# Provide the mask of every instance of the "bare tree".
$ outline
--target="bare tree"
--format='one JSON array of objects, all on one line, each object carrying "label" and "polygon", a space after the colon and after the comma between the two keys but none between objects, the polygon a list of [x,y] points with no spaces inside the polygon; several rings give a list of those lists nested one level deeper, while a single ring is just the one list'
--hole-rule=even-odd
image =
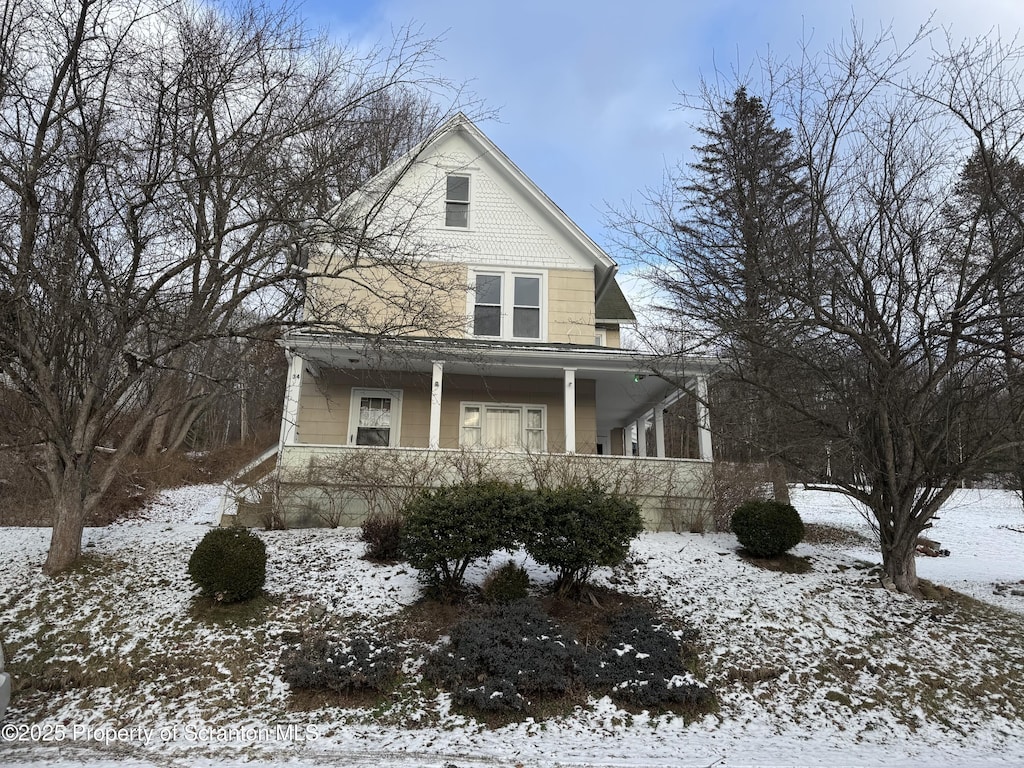
[{"label": "bare tree", "polygon": [[[832,445],[833,455],[847,457],[852,471],[827,486],[866,504],[878,526],[884,570],[901,592],[919,592],[914,558],[917,539],[955,488],[1014,440],[1009,426],[1020,419],[1024,403],[1002,396],[1020,385],[1020,366],[1005,366],[1007,352],[1019,359],[1022,342],[1018,302],[995,301],[1008,286],[1024,233],[1019,212],[996,181],[995,163],[1018,154],[1024,122],[1024,96],[1019,92],[1021,52],[996,42],[947,46],[922,73],[912,66],[932,38],[925,30],[904,48],[885,37],[868,41],[854,28],[849,40],[781,68],[766,63],[767,102],[775,107],[777,121],[790,131],[808,215],[795,224],[780,216],[776,241],[786,243],[783,254],[762,277],[775,301],[770,321],[751,330],[740,322],[743,310],[730,299],[738,284],[708,291],[706,263],[680,240],[678,221],[700,222],[674,191],[683,185],[675,180],[664,194],[652,195],[653,215],[620,215],[619,231],[652,268],[669,297],[681,351],[713,351],[721,355],[723,382],[755,387],[770,401],[793,437],[780,447],[780,456],[804,478],[826,480],[824,453],[806,450],[809,444]],[[959,168],[974,153],[988,171],[978,176],[987,198],[1000,207],[1015,246],[995,255],[949,226],[943,208],[957,184]],[[770,376],[752,373],[736,350],[755,346],[773,363]],[[719,121],[730,105],[709,89],[702,104],[710,121]],[[957,425],[981,423],[992,427],[966,445],[955,445]],[[758,437],[770,449],[771,436]]]},{"label": "bare tree", "polygon": [[[308,34],[290,11],[243,5],[226,10],[185,3],[7,0],[0,15],[0,216],[9,234],[0,244],[0,365],[5,385],[19,392],[26,419],[10,428],[21,444],[40,446],[42,468],[54,505],[52,542],[44,569],[50,573],[65,569],[79,557],[83,524],[125,459],[163,417],[172,420],[210,394],[199,382],[221,374],[203,364],[223,338],[264,338],[301,319],[310,250],[328,248],[359,252],[361,263],[415,273],[423,254],[403,247],[402,232],[368,237],[371,214],[352,220],[339,205],[348,173],[385,156],[367,148],[368,124],[390,92],[402,103],[442,92],[456,99],[459,91],[430,72],[436,60],[432,43],[404,30],[392,46],[366,53],[343,49]],[[333,260],[331,270],[352,269],[353,263]],[[426,110],[420,128],[443,113]]]}]

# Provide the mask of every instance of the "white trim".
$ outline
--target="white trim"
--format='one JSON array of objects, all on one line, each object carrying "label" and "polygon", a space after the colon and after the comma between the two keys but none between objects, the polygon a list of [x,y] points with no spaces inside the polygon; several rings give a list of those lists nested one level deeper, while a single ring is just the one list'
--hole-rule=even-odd
[{"label": "white trim", "polygon": [[432,365],[432,375],[430,397],[430,409],[428,443],[430,449],[439,449],[440,435],[441,409],[443,382],[443,361],[434,361]]},{"label": "white trim", "polygon": [[665,434],[664,409],[660,404],[654,411],[654,419],[656,451],[657,456],[664,458],[666,454]]},{"label": "white trim", "polygon": [[707,376],[697,375],[695,384],[696,392],[697,426],[698,436],[699,456],[702,461],[713,461],[713,450],[708,403],[708,391]]},{"label": "white trim", "polygon": [[403,391],[398,389],[353,388],[351,389],[347,445],[357,447],[356,439],[359,419],[360,402],[362,398],[385,398],[391,400],[389,435],[388,447],[397,447],[400,442],[400,434],[402,411],[402,399]]},{"label": "white trim", "polygon": [[297,426],[303,371],[303,358],[297,354],[292,354],[287,378],[280,436],[280,445],[290,445],[295,443],[297,438]]},{"label": "white trim", "polygon": [[576,369],[567,368],[563,370],[564,386],[564,405],[565,447],[565,453],[570,454],[576,452],[576,381],[575,377]]},{"label": "white trim", "polygon": [[548,434],[548,425],[547,408],[546,404],[522,403],[505,403],[474,401],[460,401],[459,444],[460,448],[464,447],[463,436],[467,408],[480,408],[480,441],[478,445],[468,447],[479,447],[486,450],[490,448],[486,443],[485,427],[486,421],[483,415],[487,409],[519,409],[522,414],[522,430],[520,446],[503,446],[500,450],[526,451],[527,415],[527,410],[540,411],[542,420],[541,434],[542,452],[547,452]]},{"label": "white trim", "polygon": [[607,329],[603,328],[595,328],[595,346],[605,347],[608,346],[607,341]]},{"label": "white trim", "polygon": [[[548,271],[541,269],[497,268],[485,266],[470,266],[468,272],[467,311],[468,326],[471,338],[485,340],[522,341],[544,343],[548,335]],[[475,320],[476,292],[476,276],[499,276],[501,281],[500,327],[498,336],[477,335],[473,333]],[[515,281],[517,277],[535,278],[539,280],[538,292],[539,304],[539,337],[517,337],[513,335]]]}]

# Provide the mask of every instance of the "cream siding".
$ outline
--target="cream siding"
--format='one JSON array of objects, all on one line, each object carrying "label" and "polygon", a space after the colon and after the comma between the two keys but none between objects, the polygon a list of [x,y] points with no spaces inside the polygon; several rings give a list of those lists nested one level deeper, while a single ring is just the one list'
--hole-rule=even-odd
[{"label": "cream siding", "polygon": [[[402,389],[401,447],[427,447],[429,435],[429,373],[401,373],[351,372],[327,369],[322,371],[319,380],[314,380],[308,373],[304,375],[298,417],[297,442],[301,444],[344,445],[348,443],[351,390],[355,388]],[[461,423],[461,404],[465,402],[502,403],[546,406],[547,451],[561,453],[565,445],[564,402],[561,378],[544,379],[445,375],[441,414],[440,448],[458,448]],[[596,386],[593,380],[579,379],[577,383],[576,440],[578,453],[596,453]]]}]

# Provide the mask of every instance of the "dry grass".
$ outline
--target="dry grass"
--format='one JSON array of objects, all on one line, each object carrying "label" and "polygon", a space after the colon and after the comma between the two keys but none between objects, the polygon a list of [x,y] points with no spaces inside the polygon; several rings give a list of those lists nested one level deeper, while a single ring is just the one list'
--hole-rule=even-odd
[{"label": "dry grass", "polygon": [[[135,516],[158,491],[190,484],[222,482],[259,453],[263,447],[249,443],[231,445],[201,454],[164,453],[152,458],[132,455],[124,463],[86,524],[90,526],[102,526]],[[48,488],[42,475],[31,457],[17,451],[0,451],[0,526],[48,526],[52,524],[52,505]],[[94,469],[98,473],[103,470],[106,458],[101,454]]]}]

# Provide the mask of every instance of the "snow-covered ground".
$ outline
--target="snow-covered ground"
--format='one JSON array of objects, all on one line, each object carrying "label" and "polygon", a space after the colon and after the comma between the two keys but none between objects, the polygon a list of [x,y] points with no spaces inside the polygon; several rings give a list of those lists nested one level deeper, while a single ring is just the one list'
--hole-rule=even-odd
[{"label": "snow-covered ground", "polygon": [[[195,617],[185,563],[214,516],[217,487],[199,485],[162,494],[142,518],[85,533],[87,560],[82,569],[52,580],[41,575],[49,530],[0,528],[0,625],[11,662],[28,657],[55,671],[50,692],[17,691],[0,734],[0,766],[40,765],[145,768],[175,765],[404,766],[848,766],[1024,765],[1024,599],[998,587],[1024,580],[1024,516],[1012,493],[963,490],[949,503],[931,533],[952,555],[917,560],[920,575],[996,606],[957,601],[923,602],[879,589],[872,548],[800,544],[793,554],[809,558],[813,570],[803,575],[766,571],[739,558],[732,535],[646,534],[635,544],[626,567],[598,576],[606,585],[651,596],[701,632],[706,677],[719,699],[719,711],[690,724],[675,716],[630,715],[601,698],[563,718],[491,728],[450,710],[449,698],[409,694],[377,710],[292,707],[276,666],[285,633],[312,624],[342,631],[379,626],[420,596],[414,571],[406,566],[374,566],[360,559],[363,547],[353,530],[261,531],[269,550],[267,591],[274,597],[260,615],[233,625]],[[793,500],[806,521],[869,531],[858,510],[841,496],[797,490]],[[82,661],[107,675],[108,685],[76,685]],[[527,562],[538,583],[551,576]],[[488,566],[480,565],[470,576],[480,578]]]}]

